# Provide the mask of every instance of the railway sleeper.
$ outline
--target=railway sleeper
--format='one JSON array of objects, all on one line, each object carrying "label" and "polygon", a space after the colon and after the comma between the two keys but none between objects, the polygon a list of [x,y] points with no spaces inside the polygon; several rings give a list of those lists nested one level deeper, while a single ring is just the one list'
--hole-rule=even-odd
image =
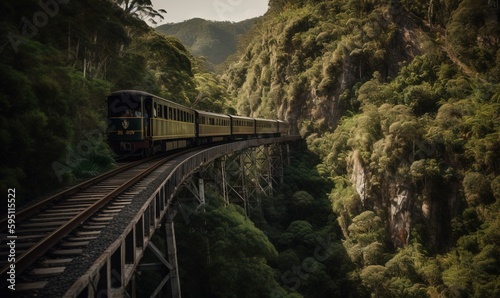
[{"label": "railway sleeper", "polygon": [[46,259],[40,262],[40,265],[43,266],[47,267],[58,266],[63,264],[67,264],[71,263],[73,259],[71,258],[62,258],[58,259]]},{"label": "railway sleeper", "polygon": [[89,207],[93,205],[91,204],[82,204],[66,203],[62,203],[52,207],[57,210],[72,208],[84,208],[84,209]]},{"label": "railway sleeper", "polygon": [[23,234],[31,234],[36,233],[38,234],[50,232],[54,230],[54,227],[52,227],[48,226],[50,227],[34,228],[28,229],[24,229],[21,227],[20,226],[17,230],[16,228],[16,232],[18,235]]},{"label": "railway sleeper", "polygon": [[76,255],[80,255],[83,253],[83,249],[79,248],[77,249],[57,249],[50,252],[50,255],[57,256],[67,256]]},{"label": "railway sleeper", "polygon": [[92,218],[91,220],[94,221],[102,222],[105,221],[110,221],[115,217],[113,216],[109,216],[109,214],[102,214]]},{"label": "railway sleeper", "polygon": [[78,208],[70,209],[66,208],[64,209],[54,209],[45,211],[44,214],[54,214],[65,213],[72,214],[70,213],[76,214],[80,213],[82,211],[86,209],[84,208]]},{"label": "railway sleeper", "polygon": [[[40,214],[40,217],[30,219],[31,222],[43,222],[53,220],[53,215],[49,217],[48,215],[42,217]],[[74,217],[74,215],[59,215],[58,214],[57,219],[70,219]]]},{"label": "railway sleeper", "polygon": [[82,227],[82,228],[86,230],[96,230],[103,229],[107,226],[106,225],[102,225],[102,223],[86,223],[88,224]]},{"label": "railway sleeper", "polygon": [[58,227],[68,222],[66,221],[55,221],[57,222],[52,221],[50,222],[44,222],[46,223],[39,222],[23,224],[20,227],[21,230],[24,227]]},{"label": "railway sleeper", "polygon": [[67,247],[65,248],[72,247],[84,247],[89,245],[90,241],[69,241],[61,244],[61,247]]},{"label": "railway sleeper", "polygon": [[80,236],[98,235],[102,232],[98,230],[94,230],[96,231],[80,231],[76,232],[77,237]]},{"label": "railway sleeper", "polygon": [[40,290],[44,288],[48,283],[48,281],[35,281],[37,282],[32,282],[20,283],[16,284],[16,291],[31,291]]},{"label": "railway sleeper", "polygon": [[35,268],[31,270],[30,274],[33,275],[41,276],[50,275],[62,274],[66,268],[67,267],[49,267],[45,268]]},{"label": "railway sleeper", "polygon": [[99,238],[97,237],[93,236],[90,236],[86,237],[72,237],[68,239],[68,241],[72,241],[76,242],[83,241],[88,241],[93,240]]}]

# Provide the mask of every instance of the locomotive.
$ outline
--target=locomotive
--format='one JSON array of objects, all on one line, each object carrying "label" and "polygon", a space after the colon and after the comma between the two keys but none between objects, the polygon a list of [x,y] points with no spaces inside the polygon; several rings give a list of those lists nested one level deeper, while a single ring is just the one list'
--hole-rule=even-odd
[{"label": "locomotive", "polygon": [[145,156],[180,148],[196,146],[204,144],[241,139],[268,137],[275,137],[289,134],[289,122],[282,120],[264,119],[214,113],[190,108],[143,91],[131,90],[121,90],[110,93],[107,100],[109,129],[108,134],[108,141],[114,152],[120,155],[141,155]]}]

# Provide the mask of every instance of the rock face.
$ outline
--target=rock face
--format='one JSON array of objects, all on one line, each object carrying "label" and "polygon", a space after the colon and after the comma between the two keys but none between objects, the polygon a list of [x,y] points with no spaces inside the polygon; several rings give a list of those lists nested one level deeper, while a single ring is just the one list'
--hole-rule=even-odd
[{"label": "rock face", "polygon": [[[403,158],[418,155],[414,135],[422,130],[420,114],[435,114],[441,91],[447,87],[432,89],[439,76],[453,76],[454,67],[444,67],[440,73],[433,72],[441,66],[431,66],[440,55],[447,56],[440,47],[440,28],[433,30],[425,20],[406,10],[399,1],[381,2],[353,9],[354,0],[345,5],[338,5],[338,1],[317,1],[317,4],[291,5],[275,14],[269,13],[254,29],[240,60],[230,66],[223,78],[229,85],[228,91],[236,101],[237,111],[242,115],[286,119],[291,123],[292,131],[312,140],[324,138],[327,133],[335,133],[345,114],[347,123],[370,104],[379,109],[386,105],[400,106],[399,110],[386,107],[381,113],[393,113],[382,133],[374,134],[375,140],[361,140],[362,145],[351,146],[348,140],[331,163],[347,161],[347,165],[340,170],[331,172],[349,180],[357,197],[346,204],[342,227],[345,234],[353,216],[360,210],[372,210],[383,219],[388,236],[386,241],[394,247],[404,246],[411,241],[411,232],[417,227],[420,235],[426,235],[424,241],[439,250],[446,246],[450,237],[451,219],[460,213],[459,187],[450,182],[432,181],[431,177],[426,185],[416,182],[409,173],[388,173],[371,165],[370,160],[376,141],[380,140],[383,147],[379,153],[386,161],[395,156]],[[431,156],[439,149],[423,150],[420,160]],[[408,172],[412,162],[403,160],[400,165]],[[395,116],[408,110],[409,114],[394,121]],[[385,167],[399,168],[398,161],[388,161],[394,164]],[[382,88],[395,82],[393,89]],[[339,200],[346,199],[338,191]],[[345,134],[355,134],[351,129]],[[326,152],[330,148],[320,148]],[[346,139],[356,138],[348,135]],[[393,153],[392,149],[402,151]]]},{"label": "rock face", "polygon": [[389,220],[391,236],[391,240],[393,241],[393,245],[397,247],[401,247],[407,244],[409,239],[411,222],[412,208],[412,195],[407,187],[402,183],[397,183],[390,189],[395,189],[395,193],[390,199],[390,215]]},{"label": "rock face", "polygon": [[[355,150],[349,155],[347,164],[351,183],[362,204],[362,208],[366,210],[375,210],[386,219],[386,228],[393,248],[402,247],[408,244],[411,239],[410,231],[416,223],[420,224],[429,238],[425,239],[438,251],[446,248],[450,235],[451,219],[460,213],[461,206],[459,195],[460,183],[445,184],[437,186],[430,183],[423,189],[417,190],[414,184],[399,175],[384,174],[380,181],[380,185],[373,185],[374,180],[370,167],[363,164],[359,151]],[[434,194],[433,196],[425,195],[439,187],[443,195]],[[422,199],[419,195],[424,194]]]},{"label": "rock face", "polygon": [[271,13],[255,26],[250,34],[252,38],[238,62],[232,64],[223,76],[229,87],[229,91],[237,101],[238,112],[244,116],[277,117],[291,121],[293,133],[299,133],[304,136],[334,129],[346,111],[358,108],[358,103],[349,100],[353,95],[353,89],[357,83],[370,80],[375,72],[380,73],[382,82],[391,77],[395,77],[403,65],[421,53],[422,32],[411,14],[402,9],[397,1],[389,5],[381,6],[366,12],[365,18],[358,18],[342,13],[335,3],[325,2],[316,7],[308,6],[288,10],[274,17]]},{"label": "rock face", "polygon": [[370,177],[365,173],[369,172],[363,165],[358,150],[351,153],[349,167],[351,171],[350,179],[355,190],[361,201],[363,208],[379,210],[387,214],[387,229],[390,234],[390,238],[394,247],[401,247],[408,244],[414,206],[414,195],[410,186],[396,177],[388,176],[385,177],[384,185],[381,189],[386,190],[377,195],[373,195],[374,191],[374,187],[370,183]]},{"label": "rock face", "polygon": [[365,169],[362,164],[359,155],[359,151],[355,150],[350,159],[352,160],[351,165],[352,170],[351,177],[351,181],[356,190],[356,191],[360,198],[362,203],[365,204],[366,199],[367,195],[367,183],[368,183],[365,171]]}]

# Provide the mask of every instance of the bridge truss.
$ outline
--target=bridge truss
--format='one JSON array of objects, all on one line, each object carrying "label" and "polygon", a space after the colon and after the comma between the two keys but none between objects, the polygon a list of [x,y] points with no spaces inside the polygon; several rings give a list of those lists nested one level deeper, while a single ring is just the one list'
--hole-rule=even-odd
[{"label": "bridge truss", "polygon": [[[181,290],[178,272],[174,219],[179,213],[186,221],[199,208],[205,204],[205,187],[216,189],[224,199],[225,204],[240,204],[247,212],[252,208],[260,207],[260,195],[271,196],[275,190],[283,181],[283,172],[288,160],[288,142],[298,140],[296,136],[250,140],[226,144],[200,151],[199,153],[187,156],[176,164],[170,165],[169,174],[153,189],[149,190],[148,198],[121,234],[108,248],[86,273],[77,280],[64,295],[70,297],[135,297],[136,289],[136,272],[148,270],[164,271],[165,276],[153,293],[151,297],[161,297],[166,290],[173,297],[181,297]],[[167,247],[166,255],[149,240],[160,227],[164,230]],[[147,249],[159,260],[155,263],[143,264],[141,260]],[[181,189],[187,190],[190,195],[177,195]]]}]

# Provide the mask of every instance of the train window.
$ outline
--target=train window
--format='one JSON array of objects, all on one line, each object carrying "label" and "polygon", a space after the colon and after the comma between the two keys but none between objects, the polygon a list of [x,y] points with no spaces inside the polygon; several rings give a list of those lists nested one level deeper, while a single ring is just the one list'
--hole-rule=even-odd
[{"label": "train window", "polygon": [[158,104],[158,117],[161,118],[163,117],[163,106],[160,104]]}]

